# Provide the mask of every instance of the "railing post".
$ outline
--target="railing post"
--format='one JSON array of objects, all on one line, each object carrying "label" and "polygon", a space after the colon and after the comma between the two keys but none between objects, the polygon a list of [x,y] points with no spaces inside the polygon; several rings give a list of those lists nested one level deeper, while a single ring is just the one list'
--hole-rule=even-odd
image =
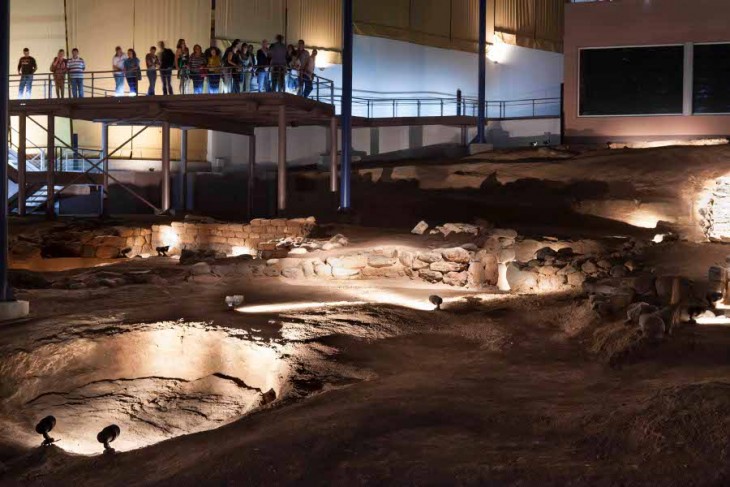
[{"label": "railing post", "polygon": [[162,176],[161,187],[162,191],[161,198],[161,209],[164,214],[170,210],[170,126],[169,122],[163,122],[162,127]]},{"label": "railing post", "polygon": [[533,97],[532,102],[532,117],[534,118],[536,116],[535,107],[535,100]]},{"label": "railing post", "polygon": [[440,99],[440,111],[442,118],[444,115],[444,100],[442,99]]},{"label": "railing post", "polygon": [[419,98],[417,101],[417,116],[420,117],[421,115],[421,102]]},{"label": "railing post", "polygon": [[456,96],[456,108],[457,112],[456,114],[457,116],[461,116],[463,112],[462,111],[462,102],[463,104],[462,95],[462,91],[459,89],[457,89]]}]

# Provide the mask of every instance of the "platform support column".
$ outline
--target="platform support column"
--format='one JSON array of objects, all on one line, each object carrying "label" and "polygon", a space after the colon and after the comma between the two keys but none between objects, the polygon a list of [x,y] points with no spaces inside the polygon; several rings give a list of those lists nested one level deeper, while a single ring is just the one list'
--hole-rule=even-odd
[{"label": "platform support column", "polygon": [[109,127],[107,123],[102,123],[101,132],[101,158],[103,162],[102,167],[102,186],[101,209],[101,213],[105,214],[108,204],[109,176],[109,164],[108,160],[109,152],[109,147],[108,143],[109,139]]},{"label": "platform support column", "polygon": [[181,154],[179,172],[180,181],[179,182],[179,209],[183,211],[187,210],[186,205],[187,176],[188,154],[188,129],[181,129]]},{"label": "platform support column", "polygon": [[55,115],[48,115],[47,120],[47,159],[46,175],[47,197],[46,213],[48,218],[51,219],[55,218],[55,151]]},{"label": "platform support column", "polygon": [[286,113],[286,107],[282,104],[279,108],[278,125],[278,179],[277,208],[280,214],[286,210],[287,202],[287,175],[286,160],[287,156],[286,139],[286,126],[287,122]]},{"label": "platform support column", "polygon": [[330,191],[334,193],[338,191],[338,176],[337,172],[338,170],[337,166],[338,152],[338,129],[337,118],[333,116],[330,122],[330,149],[329,147],[330,155]]},{"label": "platform support column", "polygon": [[483,144],[486,142],[485,135],[486,111],[486,48],[487,0],[479,0],[479,27],[478,72],[478,121],[476,143]]},{"label": "platform support column", "polygon": [[27,134],[27,120],[25,114],[21,114],[19,117],[19,130],[18,153],[17,163],[18,163],[18,213],[21,217],[26,215],[26,196],[27,187],[26,182]]},{"label": "platform support column", "polygon": [[162,181],[161,186],[162,190],[161,199],[161,209],[163,213],[170,211],[170,126],[169,122],[163,122],[162,127]]},{"label": "platform support column", "polygon": [[249,136],[249,161],[248,170],[247,193],[247,215],[249,220],[253,218],[254,204],[255,178],[256,148],[256,138],[255,132]]},{"label": "platform support column", "polygon": [[341,125],[342,141],[340,175],[340,211],[346,212],[351,209],[351,176],[350,171],[352,143],[352,99],[353,77],[353,0],[343,0],[343,40],[342,63],[342,90],[341,113]]}]

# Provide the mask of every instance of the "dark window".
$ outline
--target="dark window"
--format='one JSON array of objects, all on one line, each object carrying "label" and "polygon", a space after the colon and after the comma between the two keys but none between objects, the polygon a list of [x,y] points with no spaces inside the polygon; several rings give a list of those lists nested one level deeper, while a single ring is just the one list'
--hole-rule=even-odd
[{"label": "dark window", "polygon": [[694,45],[694,69],[693,102],[694,113],[702,114],[711,113],[730,113],[730,44],[715,44],[711,45]]},{"label": "dark window", "polygon": [[581,49],[580,64],[580,115],[640,115],[681,114],[683,110],[683,88],[684,46],[652,47],[595,49]]}]

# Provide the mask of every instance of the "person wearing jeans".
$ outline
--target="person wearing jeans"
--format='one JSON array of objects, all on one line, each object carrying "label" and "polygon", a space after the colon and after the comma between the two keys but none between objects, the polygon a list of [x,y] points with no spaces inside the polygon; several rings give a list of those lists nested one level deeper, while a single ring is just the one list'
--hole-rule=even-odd
[{"label": "person wearing jeans", "polygon": [[71,88],[71,96],[74,98],[84,98],[84,89],[83,85],[84,77],[83,73],[84,73],[86,67],[83,58],[79,57],[79,52],[77,48],[72,49],[72,56],[69,60],[68,58],[66,67],[69,77]]},{"label": "person wearing jeans", "polygon": [[117,46],[112,61],[112,67],[115,83],[115,96],[124,96],[125,65],[127,57],[120,46]]},{"label": "person wearing jeans", "polygon": [[267,68],[269,64],[269,45],[267,40],[263,40],[261,49],[258,50],[256,56],[256,63],[257,67],[256,71],[257,83],[259,92],[265,92],[269,91],[269,83],[268,70]]},{"label": "person wearing jeans", "polygon": [[21,75],[18,99],[29,99],[31,95],[34,74],[37,70],[37,64],[35,59],[30,56],[29,48],[23,48],[23,55],[19,61],[17,71]]},{"label": "person wearing jeans", "polygon": [[147,91],[148,96],[154,96],[157,77],[157,70],[160,65],[160,61],[156,53],[156,47],[151,45],[150,50],[145,59],[147,71],[147,76],[149,83],[148,93]]},{"label": "person wearing jeans", "polygon": [[163,41],[159,41],[158,45],[160,50],[160,75],[163,87],[163,95],[173,95],[173,90],[171,82],[172,75],[172,71],[175,65],[175,53],[170,49],[165,47],[165,43]]},{"label": "person wearing jeans", "polygon": [[304,98],[308,98],[311,93],[313,89],[314,72],[316,65],[316,58],[318,54],[317,49],[313,49],[311,55],[308,55],[307,58],[306,66],[302,66],[301,70],[303,86],[302,95]]}]

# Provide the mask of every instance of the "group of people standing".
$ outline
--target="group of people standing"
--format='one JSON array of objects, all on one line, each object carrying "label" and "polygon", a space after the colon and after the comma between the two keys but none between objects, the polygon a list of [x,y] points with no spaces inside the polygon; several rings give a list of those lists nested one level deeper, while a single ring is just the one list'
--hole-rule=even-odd
[{"label": "group of people standing", "polygon": [[[143,71],[147,74],[148,86],[147,95],[156,95],[158,76],[162,84],[162,95],[174,95],[172,83],[173,72],[177,72],[179,82],[178,93],[188,94],[191,81],[193,94],[204,93],[207,79],[208,93],[277,92],[290,92],[309,97],[313,89],[317,50],[308,51],[303,40],[299,41],[297,46],[284,44],[283,36],[277,34],[276,42],[271,45],[264,39],[256,52],[254,46],[237,39],[223,52],[215,45],[204,50],[197,43],[190,51],[184,39],[178,40],[175,51],[166,47],[164,40],[150,48],[144,59],[144,68],[135,50],[130,48],[126,52],[118,45],[112,58],[112,75],[115,81],[115,96],[125,96],[125,80],[130,96],[139,94]],[[65,97],[65,82],[69,81],[71,98],[83,97],[85,62],[79,55],[79,50],[74,47],[71,58],[66,58],[64,49],[59,50],[50,67],[55,86],[56,97],[61,98]],[[37,70],[37,64],[26,47],[18,65],[20,77],[19,98],[30,98],[34,75]]]}]

